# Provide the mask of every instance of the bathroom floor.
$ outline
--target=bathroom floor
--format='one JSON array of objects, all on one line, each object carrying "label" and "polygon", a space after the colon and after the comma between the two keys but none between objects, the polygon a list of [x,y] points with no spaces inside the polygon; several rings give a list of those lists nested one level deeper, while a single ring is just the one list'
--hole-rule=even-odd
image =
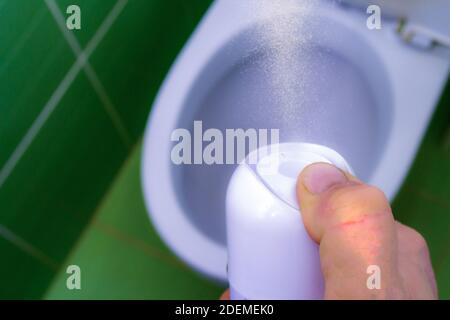
[{"label": "bathroom floor", "polygon": [[[65,265],[75,264],[81,266],[81,290],[67,290],[66,285],[67,273],[62,269],[49,288],[46,295],[46,299],[113,299],[117,298],[132,299],[217,299],[224,288],[204,278],[192,271],[173,255],[159,238],[148,219],[142,196],[140,184],[140,167],[141,143],[139,143],[122,168],[109,191],[99,206],[90,224],[69,256]],[[417,229],[424,235],[428,242],[437,278],[441,298],[450,299],[450,208],[450,133],[449,129],[450,109],[450,85],[447,89],[437,110],[412,169],[393,205],[394,212],[397,219]]]}]

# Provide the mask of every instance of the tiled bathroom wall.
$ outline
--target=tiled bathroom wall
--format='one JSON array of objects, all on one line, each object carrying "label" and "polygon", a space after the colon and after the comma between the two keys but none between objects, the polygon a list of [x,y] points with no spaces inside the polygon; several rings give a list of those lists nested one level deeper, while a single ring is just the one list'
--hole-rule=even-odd
[{"label": "tiled bathroom wall", "polygon": [[[0,298],[40,298],[98,206],[99,202],[132,148],[142,133],[152,101],[163,78],[185,41],[211,1],[155,0],[0,0],[0,257]],[[77,4],[81,9],[81,30],[68,30],[65,25],[67,6]]]}]

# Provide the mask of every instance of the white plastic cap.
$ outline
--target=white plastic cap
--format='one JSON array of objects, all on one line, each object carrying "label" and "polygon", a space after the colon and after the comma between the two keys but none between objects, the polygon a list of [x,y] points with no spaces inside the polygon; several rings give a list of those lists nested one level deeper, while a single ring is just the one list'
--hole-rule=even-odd
[{"label": "white plastic cap", "polygon": [[[296,194],[296,185],[297,179],[301,171],[307,166],[311,164],[320,162],[334,164],[342,170],[353,173],[351,169],[343,158],[335,151],[326,147],[314,144],[300,143],[287,143],[270,146],[267,146],[255,151],[258,155],[258,160],[256,166],[256,173],[270,190],[278,197],[294,208],[299,209]],[[253,170],[254,166],[250,165]],[[250,159],[251,155],[250,156],[246,159]]]},{"label": "white plastic cap", "polygon": [[228,277],[230,284],[232,298],[261,299],[321,299],[323,295],[323,282],[320,265],[318,246],[308,235],[303,225],[295,192],[297,178],[303,168],[312,163],[319,162],[332,163],[344,171],[352,172],[351,168],[339,154],[329,148],[317,145],[301,143],[287,143],[263,147],[250,153],[236,170],[229,183],[226,200],[228,256]]}]

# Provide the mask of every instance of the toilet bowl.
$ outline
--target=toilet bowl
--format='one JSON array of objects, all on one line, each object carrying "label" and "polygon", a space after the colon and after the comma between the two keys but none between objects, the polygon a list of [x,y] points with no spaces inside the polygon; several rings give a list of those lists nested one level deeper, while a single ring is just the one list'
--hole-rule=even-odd
[{"label": "toilet bowl", "polygon": [[[326,0],[317,2],[309,12],[293,10],[255,14],[255,9],[263,0],[217,0],[213,4],[180,54],[166,78],[154,103],[145,132],[142,163],[142,179],[144,196],[150,218],[163,240],[182,260],[201,273],[221,281],[226,280],[225,193],[229,179],[237,164],[211,165],[205,163],[178,165],[171,161],[171,152],[174,146],[171,136],[175,129],[183,128],[194,134],[194,121],[202,121],[203,129],[212,128],[224,131],[228,128],[279,129],[280,142],[307,142],[325,145],[339,152],[350,164],[358,177],[382,189],[389,199],[393,199],[410,167],[446,80],[450,64],[445,48],[426,49],[427,42],[411,41],[420,39],[420,30],[432,30],[423,33],[445,43],[448,37],[439,26],[427,24],[428,19],[420,15],[418,1],[411,1],[407,11],[401,11],[407,6],[404,1],[397,1],[393,7],[378,1],[387,18],[383,19],[381,30],[369,30],[366,25],[368,1],[343,1],[346,5],[338,5]],[[272,22],[281,19],[302,21],[290,31],[295,34],[298,48],[290,59],[303,62],[290,66],[294,83],[301,78],[297,94],[289,97],[290,101],[272,91],[273,81],[267,69],[276,58],[276,53],[262,35],[272,31]],[[405,38],[412,43],[406,43],[397,30],[399,17],[407,19],[407,26],[420,24],[413,35]],[[435,11],[450,11],[450,6],[444,1],[436,1]],[[450,24],[446,20],[444,30],[450,30]]]}]

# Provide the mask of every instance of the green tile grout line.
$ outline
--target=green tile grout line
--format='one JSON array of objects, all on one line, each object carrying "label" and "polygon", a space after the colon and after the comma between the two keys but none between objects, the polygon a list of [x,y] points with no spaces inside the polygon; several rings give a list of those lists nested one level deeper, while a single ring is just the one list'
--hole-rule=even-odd
[{"label": "green tile grout line", "polygon": [[29,255],[38,261],[42,264],[54,271],[58,270],[60,264],[56,261],[34,246],[26,240],[20,237],[15,233],[5,226],[0,223],[0,235],[3,239],[8,241],[17,248],[25,253]]}]

